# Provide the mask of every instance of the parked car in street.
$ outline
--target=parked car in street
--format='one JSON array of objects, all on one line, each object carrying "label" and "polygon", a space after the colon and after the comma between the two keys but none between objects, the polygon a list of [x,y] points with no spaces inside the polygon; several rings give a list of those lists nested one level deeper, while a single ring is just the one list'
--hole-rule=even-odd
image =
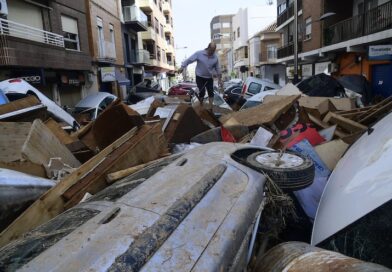
[{"label": "parked car in street", "polygon": [[162,87],[160,86],[158,82],[153,81],[149,79],[147,79],[133,87],[128,95],[127,100],[128,104],[135,104],[149,97],[154,96],[161,96],[163,95],[162,91]]},{"label": "parked car in street", "polygon": [[79,114],[88,115],[88,116],[89,121],[95,120],[101,112],[113,102],[118,98],[116,96],[106,92],[97,92],[92,94],[91,94],[86,97],[79,102],[78,103],[75,107],[74,113]]},{"label": "parked car in street", "polygon": [[29,95],[34,95],[40,100],[42,104],[46,106],[48,111],[53,117],[59,121],[65,122],[70,126],[74,128],[81,127],[78,123],[72,116],[53,101],[27,82],[22,79],[16,78],[14,79],[10,79],[0,82],[0,88],[4,93],[10,101],[12,101],[23,98]]},{"label": "parked car in street", "polygon": [[243,105],[240,110],[242,110],[260,105],[262,104],[265,97],[271,95],[275,95],[278,90],[269,90],[271,91],[267,91],[261,92],[253,96],[246,100],[246,101]]},{"label": "parked car in street", "polygon": [[168,95],[171,96],[180,95],[178,96],[184,95],[188,95],[189,93],[192,89],[193,88],[197,87],[198,86],[194,83],[186,82],[182,82],[184,83],[180,83],[169,88]]},{"label": "parked car in street", "polygon": [[[0,249],[0,271],[168,271],[241,271],[246,267],[251,258],[261,213],[264,205],[264,190],[265,178],[263,174],[233,159],[230,155],[249,146],[229,143],[211,143],[194,149],[180,156],[176,155],[169,157],[117,182],[83,202]],[[253,152],[263,151],[252,147]]]},{"label": "parked car in street", "polygon": [[281,89],[281,86],[272,82],[265,80],[253,77],[248,77],[244,84],[243,83],[242,91],[242,95],[247,99],[254,95],[259,94],[257,93],[273,90]]}]

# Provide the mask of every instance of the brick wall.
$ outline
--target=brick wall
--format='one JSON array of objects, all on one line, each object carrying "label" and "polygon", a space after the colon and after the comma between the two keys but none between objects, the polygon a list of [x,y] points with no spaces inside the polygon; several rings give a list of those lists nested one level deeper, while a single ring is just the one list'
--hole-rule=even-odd
[{"label": "brick wall", "polygon": [[317,49],[321,47],[322,32],[321,27],[321,23],[316,21],[320,18],[323,13],[323,0],[303,0],[303,13],[301,22],[303,29],[303,35],[305,35],[305,20],[310,17],[312,18],[312,28],[311,39],[306,40],[304,37],[303,46],[303,52],[311,51]]}]

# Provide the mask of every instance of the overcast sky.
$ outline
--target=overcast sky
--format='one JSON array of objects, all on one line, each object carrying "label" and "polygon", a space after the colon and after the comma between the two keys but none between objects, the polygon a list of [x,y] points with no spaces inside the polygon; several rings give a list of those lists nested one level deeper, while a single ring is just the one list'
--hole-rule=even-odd
[{"label": "overcast sky", "polygon": [[[267,0],[172,0],[173,9],[174,31],[175,46],[177,47],[176,52],[176,60],[179,65],[183,61],[185,57],[188,57],[196,51],[205,48],[210,41],[210,22],[213,17],[217,15],[228,14],[233,14],[237,13],[238,9],[242,8],[267,5]],[[277,14],[268,14],[260,14],[260,17],[271,17],[271,22]],[[276,6],[276,1],[274,1],[274,6]],[[180,49],[184,47],[188,49]]]}]

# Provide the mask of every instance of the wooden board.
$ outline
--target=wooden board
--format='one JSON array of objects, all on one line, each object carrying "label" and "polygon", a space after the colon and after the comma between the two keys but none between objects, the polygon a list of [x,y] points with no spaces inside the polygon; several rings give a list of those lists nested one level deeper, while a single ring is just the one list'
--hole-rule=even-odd
[{"label": "wooden board", "polygon": [[299,94],[298,96],[283,96],[279,98],[279,100],[268,102],[270,103],[264,103],[258,106],[240,111],[235,113],[229,114],[222,116],[220,120],[225,126],[229,124],[237,124],[244,125],[249,127],[253,127],[258,126],[265,124],[272,124],[296,102],[300,98]]},{"label": "wooden board", "polygon": [[72,173],[47,192],[36,201],[9,226],[0,234],[0,248],[11,241],[16,239],[28,231],[48,221],[65,210],[65,201],[61,196],[64,192],[81,179],[81,178],[89,173],[113,151],[133,137],[135,130],[131,130],[111,145],[106,148]]},{"label": "wooden board", "polygon": [[361,124],[344,117],[340,116],[339,115],[332,112],[329,112],[326,116],[323,121],[326,123],[330,123],[335,124],[349,132],[354,133],[359,131],[363,131],[367,130],[367,127]]},{"label": "wooden board", "polygon": [[[324,122],[316,117],[311,115],[312,114],[308,114],[308,116],[311,122],[312,122],[318,126],[324,129],[331,127],[329,124]],[[336,129],[334,133],[334,135],[335,135],[340,138],[347,137],[349,134],[341,132],[340,130]]]},{"label": "wooden board", "polygon": [[48,178],[46,174],[45,168],[41,165],[36,164],[26,161],[19,161],[15,162],[0,162],[0,168],[3,168],[18,171],[27,174],[35,176],[44,178]]},{"label": "wooden board", "polygon": [[59,123],[58,123],[54,120],[51,118],[46,121],[45,120],[45,124],[49,129],[57,138],[60,142],[64,145],[70,144],[78,140],[76,137],[73,137],[63,130]]},{"label": "wooden board", "polygon": [[22,160],[23,158],[21,151],[23,146],[32,126],[32,123],[23,123],[21,122],[17,123],[13,122],[9,123],[5,122],[0,122],[0,162],[10,162]]},{"label": "wooden board", "polygon": [[8,113],[27,108],[41,104],[40,103],[40,101],[34,96],[30,96],[10,102],[6,104],[0,105],[0,115]]},{"label": "wooden board", "polygon": [[84,177],[73,186],[68,189],[63,195],[64,198],[69,200],[66,205],[66,208],[70,208],[77,204],[82,199],[86,192],[94,194],[108,186],[106,179],[106,174],[112,172],[125,169],[134,166],[152,161],[160,157],[165,153],[167,153],[166,144],[159,139],[162,134],[160,125],[156,125],[153,127],[143,126],[134,137],[115,150],[109,155],[85,177]]},{"label": "wooden board", "polygon": [[64,163],[74,168],[80,167],[80,163],[73,155],[57,138],[43,123],[41,120],[35,120],[33,123],[29,133],[23,145],[21,153],[24,158],[34,163],[43,165],[48,164],[51,158],[60,157]]}]

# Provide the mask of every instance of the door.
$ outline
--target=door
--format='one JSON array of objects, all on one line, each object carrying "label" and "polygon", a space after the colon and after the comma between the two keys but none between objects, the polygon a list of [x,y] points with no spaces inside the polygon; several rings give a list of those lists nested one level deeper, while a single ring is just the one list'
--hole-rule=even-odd
[{"label": "door", "polygon": [[373,65],[372,68],[372,83],[373,93],[376,95],[380,95],[384,97],[388,97],[392,95],[392,64],[386,64],[384,65]]}]

